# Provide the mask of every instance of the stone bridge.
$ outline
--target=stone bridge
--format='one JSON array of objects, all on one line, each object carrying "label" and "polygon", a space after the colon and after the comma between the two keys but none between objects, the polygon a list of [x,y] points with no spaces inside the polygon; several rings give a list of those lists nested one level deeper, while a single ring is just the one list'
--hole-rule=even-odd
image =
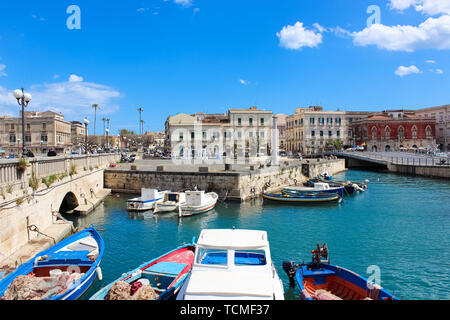
[{"label": "stone bridge", "polygon": [[[60,234],[63,239],[67,234],[67,229],[72,229],[72,224],[67,222],[60,214],[76,211],[87,213],[103,200],[109,190],[103,189],[104,170],[112,162],[116,161],[121,157],[117,154],[103,154],[99,155],[61,157],[29,158],[24,164],[19,160],[0,160],[0,268],[3,260],[9,257],[27,243],[44,238],[49,239],[45,234]],[[56,241],[62,239],[50,239]]]}]

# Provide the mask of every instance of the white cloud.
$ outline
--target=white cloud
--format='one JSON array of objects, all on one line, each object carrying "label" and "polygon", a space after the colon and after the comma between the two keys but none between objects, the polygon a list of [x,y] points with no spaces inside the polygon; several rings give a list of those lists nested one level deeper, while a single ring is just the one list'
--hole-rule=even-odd
[{"label": "white cloud", "polygon": [[6,71],[5,73],[6,65],[4,64],[0,64],[0,77],[5,76],[7,76]]},{"label": "white cloud", "polygon": [[401,77],[411,74],[418,74],[423,72],[414,65],[412,65],[408,67],[403,66],[399,66],[395,72],[395,74]]},{"label": "white cloud", "polygon": [[427,60],[424,62],[431,64],[436,64],[436,61],[434,60]]},{"label": "white cloud", "polygon": [[138,7],[137,12],[141,13],[145,13],[144,12],[149,10],[149,8],[139,8]]},{"label": "white cloud", "polygon": [[[91,106],[93,104],[99,104],[101,109],[99,112],[105,114],[117,111],[119,107],[113,100],[121,97],[121,93],[110,87],[105,85],[81,81],[70,81],[63,82],[46,83],[37,85],[32,85],[27,91],[32,94],[33,98],[28,109],[42,111],[49,110],[63,114],[68,119],[81,116],[79,114],[87,115],[93,112]],[[5,114],[11,111],[13,106],[17,106],[16,100],[12,94],[13,89],[7,89],[0,86],[0,113]]]},{"label": "white cloud", "polygon": [[173,1],[177,4],[179,4],[185,7],[189,7],[193,4],[193,0],[175,0]]},{"label": "white cloud", "polygon": [[437,74],[442,74],[445,72],[443,70],[438,68],[439,69],[432,69],[429,71]]},{"label": "white cloud", "polygon": [[249,84],[248,81],[247,81],[243,79],[239,79],[239,82],[243,85],[248,85]]},{"label": "white cloud", "polygon": [[79,76],[72,74],[71,76],[70,74],[69,81],[70,82],[82,82],[83,80],[83,78]]},{"label": "white cloud", "polygon": [[412,52],[418,49],[450,49],[450,15],[444,15],[438,18],[429,18],[417,27],[408,25],[387,26],[380,24],[374,24],[366,28],[359,32],[352,33],[354,45],[363,46],[374,45],[381,49],[385,49],[391,51],[401,51]]},{"label": "white cloud", "polygon": [[[282,30],[276,34],[278,36],[280,43],[278,44],[282,47],[289,49],[298,50],[304,47],[317,47],[322,41],[322,35],[320,31],[316,32],[305,28],[302,22],[298,22],[292,26],[290,25],[284,26]],[[315,24],[316,29],[318,27],[322,28],[319,24]]]},{"label": "white cloud", "polygon": [[414,7],[416,11],[420,12],[424,14],[432,15],[445,14],[450,14],[450,0],[390,0],[389,6],[393,9],[402,11],[407,9],[411,7]]}]

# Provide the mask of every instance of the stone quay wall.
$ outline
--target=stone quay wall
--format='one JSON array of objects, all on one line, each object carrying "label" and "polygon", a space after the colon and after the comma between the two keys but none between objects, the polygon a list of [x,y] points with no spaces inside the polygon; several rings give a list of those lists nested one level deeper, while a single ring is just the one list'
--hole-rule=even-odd
[{"label": "stone quay wall", "polygon": [[396,164],[392,163],[388,163],[388,169],[390,172],[402,174],[413,175],[417,175],[421,176],[439,178],[450,179],[450,166],[436,166],[438,165],[431,166],[409,165]]},{"label": "stone quay wall", "polygon": [[104,179],[105,188],[110,188],[113,192],[126,193],[135,193],[140,194],[142,188],[156,188],[160,190],[170,190],[176,192],[191,190],[196,186],[200,190],[217,193],[221,199],[245,201],[260,196],[263,191],[271,192],[286,186],[304,183],[309,177],[314,177],[324,172],[332,175],[345,170],[345,163],[344,159],[332,160],[326,160],[320,159],[320,161],[314,160],[307,160],[298,165],[282,165],[278,167],[267,167],[259,169],[237,172],[228,171],[216,172],[203,172],[202,167],[196,172],[157,171],[125,170],[115,169],[105,170]]}]

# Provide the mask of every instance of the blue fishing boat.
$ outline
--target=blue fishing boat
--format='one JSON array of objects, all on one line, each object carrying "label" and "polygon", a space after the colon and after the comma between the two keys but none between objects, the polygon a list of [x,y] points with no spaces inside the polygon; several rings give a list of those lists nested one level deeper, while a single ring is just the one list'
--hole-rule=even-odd
[{"label": "blue fishing boat", "polygon": [[161,256],[143,264],[131,271],[123,275],[93,295],[89,300],[171,300],[175,298],[189,273],[190,273],[194,261],[195,247],[195,242],[193,239],[193,243],[181,246]]},{"label": "blue fishing boat", "polygon": [[338,203],[342,201],[342,197],[337,194],[325,193],[315,193],[295,194],[291,194],[283,193],[279,194],[273,193],[269,194],[263,193],[262,197],[267,200],[296,204],[302,204],[325,203],[334,202]]},{"label": "blue fishing boat", "polygon": [[313,187],[307,187],[295,186],[287,187],[283,189],[283,193],[290,194],[298,195],[311,194],[326,193],[337,194],[341,197],[343,197],[345,192],[345,190],[343,186],[335,186],[331,187],[328,183],[322,183],[316,182],[318,183],[314,183]]},{"label": "blue fishing boat", "polygon": [[77,299],[87,290],[97,277],[101,280],[102,276],[100,267],[100,263],[104,252],[104,241],[96,229],[92,226],[69,237],[46,250],[41,252],[25,263],[20,266],[13,272],[5,277],[0,283],[0,299],[5,300],[29,300],[33,299],[48,300],[73,300]]},{"label": "blue fishing boat", "polygon": [[301,264],[297,265],[292,261],[283,261],[283,269],[287,274],[289,278],[291,287],[296,287],[299,291],[301,299],[306,300],[398,300],[394,296],[380,286],[366,279],[347,269],[331,264],[328,257],[328,249],[325,243],[321,246],[317,243],[317,249],[312,251],[312,262],[308,264]]}]

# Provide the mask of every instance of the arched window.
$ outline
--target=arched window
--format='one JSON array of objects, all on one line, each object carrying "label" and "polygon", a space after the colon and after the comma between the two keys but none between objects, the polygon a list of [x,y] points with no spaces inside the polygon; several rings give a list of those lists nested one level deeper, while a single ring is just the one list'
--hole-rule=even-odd
[{"label": "arched window", "polygon": [[385,129],[385,137],[388,141],[390,138],[390,130],[389,126],[386,126]]},{"label": "arched window", "polygon": [[377,138],[377,129],[376,127],[372,127],[371,132],[373,141],[374,140],[378,139]]},{"label": "arched window", "polygon": [[399,139],[405,139],[405,130],[403,126],[399,126],[398,131],[398,135]]},{"label": "arched window", "polygon": [[427,126],[426,129],[426,137],[428,138],[432,138],[432,131],[430,126]]},{"label": "arched window", "polygon": [[412,128],[412,137],[413,139],[417,138],[417,127],[414,125]]}]

